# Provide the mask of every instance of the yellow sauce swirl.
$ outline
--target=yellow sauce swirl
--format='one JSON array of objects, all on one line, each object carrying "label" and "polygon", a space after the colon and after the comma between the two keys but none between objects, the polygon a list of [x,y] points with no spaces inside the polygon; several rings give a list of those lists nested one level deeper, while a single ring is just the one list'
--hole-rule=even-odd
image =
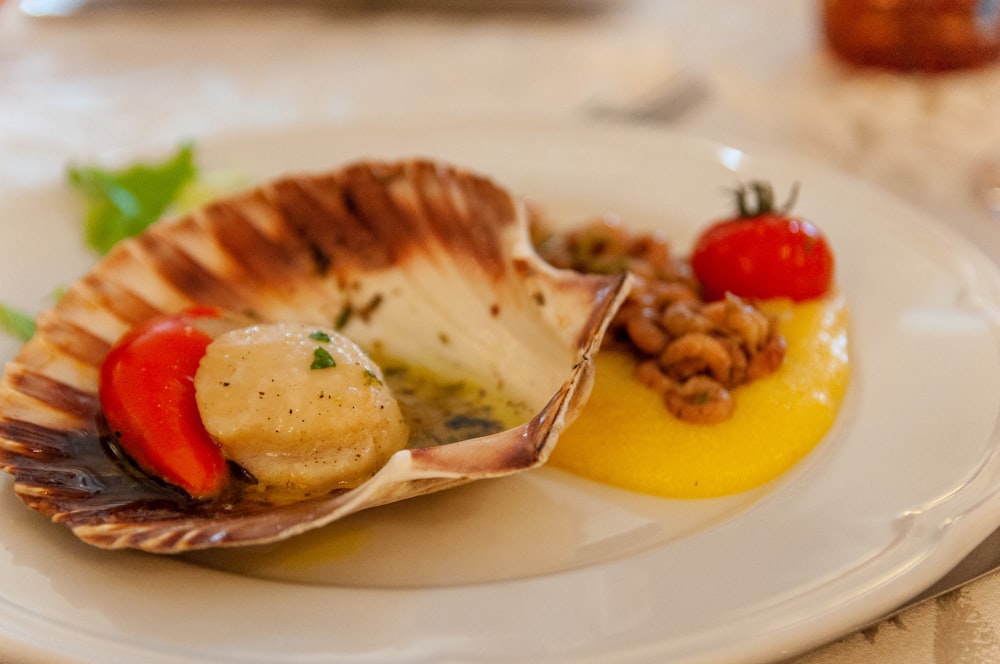
[{"label": "yellow sauce swirl", "polygon": [[580,417],[563,433],[549,463],[590,479],[639,492],[674,498],[704,498],[738,493],[767,483],[797,463],[820,441],[833,424],[849,380],[846,304],[840,295],[794,304],[787,301],[766,302],[763,309],[777,314],[788,346],[785,362],[775,373],[735,390],[736,410],[731,418],[714,426],[684,423],[669,414],[657,395],[633,380],[634,360],[622,352],[602,351],[596,358],[597,375],[592,394]]}]

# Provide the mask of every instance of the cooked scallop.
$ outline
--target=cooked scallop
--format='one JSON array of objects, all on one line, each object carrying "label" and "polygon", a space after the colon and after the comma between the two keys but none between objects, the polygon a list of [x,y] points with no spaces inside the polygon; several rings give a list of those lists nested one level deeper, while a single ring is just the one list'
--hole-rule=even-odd
[{"label": "cooked scallop", "polygon": [[305,496],[340,488],[352,488],[370,477],[397,451],[406,447],[409,439],[408,428],[399,405],[378,367],[356,343],[334,330],[298,323],[271,323],[236,329],[216,337],[208,346],[193,380],[200,418],[227,458],[252,475],[256,489],[276,496]]},{"label": "cooked scallop", "polygon": [[[586,276],[549,267],[532,252],[521,201],[489,179],[446,164],[417,159],[391,163],[361,162],[324,174],[288,176],[174,219],[161,221],[136,238],[122,242],[74,285],[56,307],[39,317],[37,333],[6,368],[0,387],[0,464],[15,477],[14,490],[29,507],[47,515],[93,545],[164,553],[278,541],[360,510],[478,480],[519,472],[544,464],[561,431],[579,413],[593,383],[593,356],[629,285],[628,277]],[[202,304],[238,313],[245,321],[212,342],[196,377],[201,418],[227,455],[234,479],[218,497],[197,500],[136,468],[105,428],[97,389],[101,364],[112,345],[138,322]],[[251,393],[291,356],[315,351],[316,339],[302,340],[317,329],[337,340],[324,346],[345,375],[285,372],[281,395],[260,409],[240,409]],[[354,452],[363,458],[341,477],[320,466],[338,464]],[[280,415],[299,416],[303,429],[285,419],[274,434],[263,423]],[[241,348],[255,357],[253,372],[231,360]],[[243,382],[239,392],[221,388],[226,375]],[[337,424],[328,415],[339,407],[353,413]],[[288,331],[292,341],[274,341]]]}]

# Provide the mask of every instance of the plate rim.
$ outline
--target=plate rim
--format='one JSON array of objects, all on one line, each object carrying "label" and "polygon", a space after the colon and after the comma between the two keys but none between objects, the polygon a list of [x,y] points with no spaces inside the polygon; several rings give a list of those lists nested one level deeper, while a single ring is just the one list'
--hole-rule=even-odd
[{"label": "plate rim", "polygon": [[[864,625],[930,585],[978,543],[971,534],[979,531],[988,532],[1000,524],[1000,483],[989,473],[996,471],[1000,433],[1000,412],[995,412],[991,438],[993,450],[966,487],[974,482],[977,493],[967,511],[951,518],[935,546],[926,550],[914,549],[905,574],[888,574],[864,596],[855,596],[850,615],[843,608],[826,610],[824,618],[784,625],[778,633],[724,643],[712,648],[694,647],[685,652],[674,652],[687,662],[733,661],[732,656],[748,662],[774,655],[776,646],[788,654],[815,647]],[[584,124],[469,123],[388,129],[372,125],[324,125],[320,127],[289,127],[241,133],[230,137],[206,138],[206,153],[225,151],[225,144],[300,136],[342,136],[347,132],[405,133],[448,132],[471,134],[511,135],[526,132],[534,136],[548,136],[550,140],[566,140],[575,137],[598,137],[605,143],[620,140],[630,145],[649,140],[660,146],[687,145],[691,150],[736,150],[754,165],[780,162],[789,167],[805,164],[807,170],[837,180],[840,185],[889,203],[889,207],[906,210],[913,227],[942,242],[943,251],[958,252],[970,260],[968,277],[979,277],[985,286],[991,287],[995,305],[1000,299],[1000,269],[978,247],[912,206],[871,185],[832,168],[792,155],[755,148],[742,149],[699,136],[631,127],[600,127]],[[634,661],[668,653],[657,651],[658,644],[644,644],[645,648],[632,648],[630,652],[600,653],[600,661]],[[0,634],[3,651],[17,652],[33,646],[18,639],[6,625]],[[941,505],[931,505],[923,512],[914,511],[911,521],[922,529],[921,514],[936,515]],[[604,574],[612,578],[626,560],[608,564]],[[916,537],[914,528],[903,529],[898,551],[908,543],[907,536]],[[585,570],[571,570],[559,575],[561,581],[589,572]],[[158,145],[138,146],[131,152],[144,153],[162,146],[162,141]],[[448,653],[416,652],[418,658]],[[201,661],[196,656],[164,661]],[[0,188],[0,202],[12,191]],[[554,653],[550,661],[561,661],[563,654]],[[839,590],[834,582],[830,587],[834,596]],[[453,589],[441,590],[444,595],[455,594]],[[573,652],[573,661],[579,661],[579,653]],[[738,165],[734,173],[749,166]],[[861,600],[865,610],[857,613]],[[54,654],[44,650],[48,658]]]}]

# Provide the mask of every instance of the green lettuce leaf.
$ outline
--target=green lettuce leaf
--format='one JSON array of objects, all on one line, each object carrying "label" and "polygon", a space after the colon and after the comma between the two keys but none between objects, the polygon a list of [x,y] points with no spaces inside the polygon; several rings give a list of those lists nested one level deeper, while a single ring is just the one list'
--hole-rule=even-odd
[{"label": "green lettuce leaf", "polygon": [[[200,172],[196,165],[193,144],[184,144],[175,153],[159,163],[135,163],[118,170],[86,165],[67,168],[67,177],[71,186],[85,198],[87,205],[84,225],[86,244],[101,254],[107,253],[118,241],[136,235],[169,211],[185,211],[198,206],[221,195],[246,186],[249,179],[237,171]],[[26,342],[34,334],[35,324],[31,316],[0,302],[0,333]],[[57,301],[63,293],[58,291],[52,295]]]},{"label": "green lettuce leaf", "polygon": [[69,181],[86,199],[85,239],[88,245],[100,254],[106,253],[120,240],[138,234],[168,211],[186,185],[195,180],[198,174],[194,159],[194,145],[187,144],[180,147],[176,153],[161,163],[140,163],[118,170],[113,170],[90,166],[69,167],[68,172]]},{"label": "green lettuce leaf", "polygon": [[35,323],[33,317],[12,307],[0,303],[0,328],[4,333],[21,341],[27,341],[34,334],[35,328]]}]

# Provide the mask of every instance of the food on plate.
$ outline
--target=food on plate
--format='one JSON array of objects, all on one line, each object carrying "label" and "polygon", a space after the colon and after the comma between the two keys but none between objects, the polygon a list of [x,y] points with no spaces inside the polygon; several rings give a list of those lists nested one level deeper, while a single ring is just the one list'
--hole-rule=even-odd
[{"label": "food on plate", "polygon": [[820,297],[829,292],[833,282],[833,254],[823,234],[811,223],[789,213],[794,197],[780,209],[775,208],[772,190],[767,183],[756,182],[736,189],[737,215],[711,224],[698,238],[689,260],[676,257],[661,233],[631,233],[612,214],[566,232],[554,232],[538,210],[533,218],[533,237],[541,256],[554,265],[587,273],[612,274],[629,270],[636,278],[635,285],[614,320],[607,341],[629,351],[636,357],[635,379],[661,396],[665,406],[675,417],[691,423],[714,424],[730,418],[736,406],[730,391],[772,373],[784,363],[785,341],[773,316],[757,306],[757,302],[781,297],[799,301]]},{"label": "food on plate", "polygon": [[784,340],[777,330],[776,321],[749,301],[729,293],[719,302],[706,302],[688,264],[672,254],[669,244],[659,233],[630,233],[617,217],[607,216],[560,234],[546,229],[547,222],[535,215],[535,234],[541,255],[555,265],[585,272],[612,273],[628,270],[634,275],[635,284],[613,321],[605,345],[631,352],[638,361],[634,373],[636,380],[660,396],[662,404],[678,419],[706,425],[727,420],[736,408],[730,390],[767,375],[781,365],[785,354]]},{"label": "food on plate", "polygon": [[[696,241],[690,261],[675,255],[660,234],[628,232],[619,219],[607,216],[584,226],[557,233],[536,211],[534,236],[541,254],[556,265],[597,273],[633,272],[637,282],[613,321],[597,359],[598,377],[588,404],[554,451],[550,463],[593,479],[638,491],[677,498],[709,497],[745,491],[774,479],[793,465],[818,443],[833,424],[849,380],[846,303],[833,287],[833,254],[827,241],[815,225],[774,208],[770,187],[758,182],[737,191],[738,216],[711,224]],[[757,195],[753,208],[746,198],[748,191]]]},{"label": "food on plate", "polygon": [[597,357],[597,380],[587,404],[577,420],[564,433],[550,459],[550,464],[595,480],[644,493],[676,498],[707,498],[747,491],[777,478],[803,458],[822,440],[834,423],[843,402],[850,376],[848,345],[848,311],[844,297],[835,293],[798,304],[786,299],[771,300],[759,306],[776,320],[787,347],[786,359],[774,373],[734,390],[733,399],[739,403],[728,419],[711,425],[695,424],[678,419],[662,407],[662,398],[633,379],[637,359],[623,350],[603,350]]},{"label": "food on plate", "polygon": [[[156,224],[116,245],[37,322],[36,332],[6,369],[0,387],[0,464],[16,478],[15,491],[24,502],[96,546],[167,553],[277,541],[370,507],[540,466],[552,455],[556,464],[594,479],[649,493],[690,497],[742,491],[782,472],[822,437],[835,415],[847,381],[846,307],[832,290],[832,254],[822,234],[785,211],[774,211],[769,189],[756,185],[757,207],[751,212],[741,191],[739,216],[708,228],[690,261],[678,259],[658,233],[632,234],[610,218],[565,233],[542,233],[520,201],[484,177],[442,163],[419,160],[356,163],[327,174],[289,176]],[[735,252],[751,267],[739,273],[724,263]],[[556,440],[578,416],[582,419],[554,454]],[[594,385],[595,360],[602,369],[592,403],[583,409]]]},{"label": "food on plate", "polygon": [[[0,465],[15,476],[15,493],[28,505],[64,525],[86,542],[106,548],[129,547],[163,553],[276,541],[374,506],[544,464],[561,430],[576,417],[593,383],[593,360],[607,326],[631,285],[626,275],[587,275],[553,268],[533,253],[522,203],[487,178],[441,163],[418,159],[398,162],[361,162],[325,174],[289,176],[156,224],[137,236],[120,242],[49,311],[39,316],[35,334],[6,369],[0,388]],[[243,319],[223,331],[213,328],[213,316],[194,316],[193,355],[239,346],[239,336],[254,326],[254,351],[269,355],[276,323],[294,332],[291,356],[319,362],[314,372],[333,371],[328,362],[341,363],[331,339],[342,333],[371,358],[360,365],[390,389],[410,431],[406,448],[393,453],[373,475],[354,488],[298,487],[290,492],[251,460],[255,448],[249,434],[229,431],[200,410],[211,436],[232,436],[220,485],[192,491],[132,457],[143,444],[123,444],[112,427],[102,424],[101,373],[110,350],[157,320],[173,321],[192,307],[209,307]],[[195,371],[194,381],[219,381],[230,368],[209,359]],[[201,409],[235,409],[203,386]]]}]

